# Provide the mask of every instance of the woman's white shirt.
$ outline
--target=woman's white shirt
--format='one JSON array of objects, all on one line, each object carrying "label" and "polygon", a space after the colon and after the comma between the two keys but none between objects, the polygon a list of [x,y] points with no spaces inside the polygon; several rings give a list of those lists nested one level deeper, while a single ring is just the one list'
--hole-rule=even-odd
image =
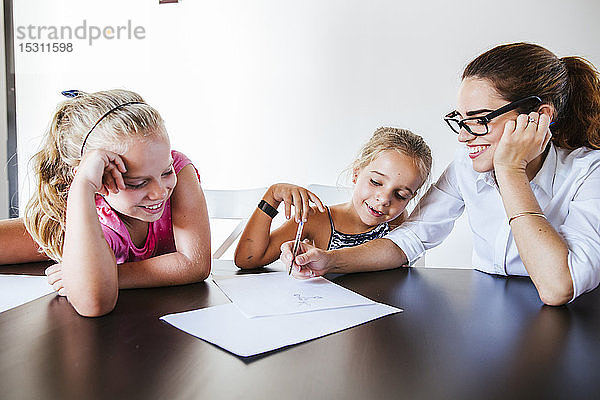
[{"label": "woman's white shirt", "polygon": [[[418,203],[408,220],[385,237],[391,240],[405,252],[410,264],[414,263],[427,250],[441,243],[450,233],[456,220],[466,208],[473,243],[472,266],[476,269],[489,273],[504,275],[528,275],[518,253],[499,191],[492,172],[480,173],[475,171],[464,147],[457,152],[454,160]],[[574,298],[596,287],[600,281],[600,151],[581,148],[571,151],[551,146],[541,169],[530,183],[533,192],[547,219],[565,240],[569,248],[568,261],[574,289]]]}]

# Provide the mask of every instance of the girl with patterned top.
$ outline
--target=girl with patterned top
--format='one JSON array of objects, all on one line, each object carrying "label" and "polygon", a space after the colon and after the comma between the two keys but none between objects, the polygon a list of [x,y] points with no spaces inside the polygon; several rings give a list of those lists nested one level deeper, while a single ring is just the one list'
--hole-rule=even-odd
[{"label": "girl with patterned top", "polygon": [[[235,262],[238,267],[245,269],[264,266],[278,259],[280,255],[280,247],[284,242],[294,239],[300,219],[305,222],[301,239],[314,243],[320,249],[332,249],[358,245],[382,237],[405,219],[405,208],[429,176],[432,161],[430,149],[421,137],[407,130],[387,127],[377,129],[370,140],[365,144],[352,166],[352,180],[354,187],[352,198],[349,202],[326,207],[316,195],[303,187],[282,183],[272,185],[264,195],[261,202],[250,218],[241,237],[235,253]],[[285,209],[286,223],[271,232],[271,223],[278,207],[283,201]],[[295,212],[292,220],[292,205]]]},{"label": "girl with patterned top", "polygon": [[197,172],[189,159],[182,154],[171,150],[169,138],[160,115],[137,94],[126,90],[110,90],[90,94],[77,91],[63,92],[69,99],[59,105],[46,135],[43,147],[33,158],[38,187],[26,208],[24,218],[0,221],[0,241],[12,251],[1,252],[0,263],[7,264],[51,259],[57,262],[46,270],[49,282],[58,293],[66,297],[80,315],[97,316],[110,312],[116,304],[119,289],[183,284],[204,280],[210,272],[210,232],[206,206]]}]

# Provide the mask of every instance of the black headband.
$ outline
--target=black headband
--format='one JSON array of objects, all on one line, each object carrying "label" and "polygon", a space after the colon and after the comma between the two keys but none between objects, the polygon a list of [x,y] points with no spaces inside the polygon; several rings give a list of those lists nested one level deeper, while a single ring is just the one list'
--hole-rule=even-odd
[{"label": "black headband", "polygon": [[97,125],[108,115],[114,111],[122,107],[133,104],[146,104],[146,103],[138,101],[130,101],[132,102],[128,102],[118,105],[107,112],[101,117],[98,120],[87,133],[83,141],[81,148],[80,157],[81,155],[82,158],[85,145],[89,136]]},{"label": "black headband", "polygon": [[[140,101],[131,101],[118,105],[107,112],[100,118],[98,120],[92,127],[85,136],[81,148],[80,155],[82,158],[84,148],[88,138],[91,133],[98,124],[108,115],[114,111],[122,107],[133,104],[147,104]],[[66,90],[61,92],[62,95],[69,98],[74,98],[86,93],[78,90]]]}]

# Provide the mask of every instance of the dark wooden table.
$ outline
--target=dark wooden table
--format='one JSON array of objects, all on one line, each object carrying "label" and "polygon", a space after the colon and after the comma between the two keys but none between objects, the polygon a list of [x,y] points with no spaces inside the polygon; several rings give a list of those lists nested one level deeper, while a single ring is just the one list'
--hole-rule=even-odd
[{"label": "dark wooden table", "polygon": [[[600,398],[600,289],[585,295],[566,307],[543,307],[530,280],[526,278],[502,278],[471,270],[412,268],[333,277],[332,281],[377,301],[402,308],[405,312],[382,318],[348,330],[255,357],[243,359],[183,332],[158,319],[162,315],[226,303],[227,299],[211,281],[178,287],[121,291],[116,309],[107,316],[94,319],[79,317],[64,298],[50,295],[0,314],[0,398],[6,400],[19,399],[318,399],[485,399]],[[2,273],[42,273],[44,264],[2,267]],[[222,265],[216,273],[236,273]]]}]

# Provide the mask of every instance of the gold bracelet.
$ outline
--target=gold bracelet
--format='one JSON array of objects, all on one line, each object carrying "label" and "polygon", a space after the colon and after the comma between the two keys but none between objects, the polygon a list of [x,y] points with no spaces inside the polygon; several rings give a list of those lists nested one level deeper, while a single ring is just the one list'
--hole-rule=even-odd
[{"label": "gold bracelet", "polygon": [[543,217],[541,218],[547,219],[545,215],[543,213],[539,212],[520,212],[511,217],[508,221],[509,226],[510,225],[512,221],[520,217],[529,215],[534,216]]}]

